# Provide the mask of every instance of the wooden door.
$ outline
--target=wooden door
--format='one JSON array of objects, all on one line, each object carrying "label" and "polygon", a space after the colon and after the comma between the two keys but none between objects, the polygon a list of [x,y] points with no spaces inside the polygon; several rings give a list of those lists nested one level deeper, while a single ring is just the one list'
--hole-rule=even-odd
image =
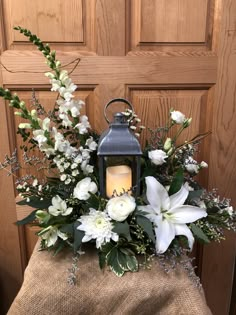
[{"label": "wooden door", "polygon": [[[210,130],[214,133],[203,145],[199,157],[210,163],[210,168],[200,180],[210,188],[218,186],[221,194],[236,200],[233,191],[236,179],[234,166],[235,156],[235,95],[236,85],[235,64],[236,31],[235,27],[236,11],[236,0],[81,0],[64,1],[60,0],[2,0],[0,8],[1,67],[0,82],[4,87],[15,91],[30,104],[32,97],[32,87],[41,102],[49,108],[53,105],[56,96],[49,92],[48,80],[42,73],[48,70],[41,55],[23,36],[12,29],[16,24],[28,28],[58,51],[58,57],[69,70],[73,70],[71,75],[74,82],[79,85],[77,95],[86,102],[86,112],[93,127],[100,133],[107,126],[103,116],[103,105],[113,97],[125,97],[131,101],[144,124],[153,127],[162,124],[171,106],[183,112],[190,117],[194,117],[191,130],[187,136]],[[0,221],[4,227],[0,231],[0,267],[1,283],[5,293],[5,309],[16,293],[22,279],[22,273],[35,241],[34,231],[30,226],[19,232],[13,224],[16,219],[16,210],[14,204],[14,187],[12,178],[7,178],[1,172],[0,179],[1,194]],[[199,268],[208,303],[215,314],[226,314],[235,307],[231,298],[233,283],[235,252],[235,237],[230,234],[225,242],[220,245],[207,246],[197,251]],[[1,142],[1,160],[5,154],[20,146],[20,140],[16,138],[14,132],[17,121],[1,100],[0,132]],[[76,64],[79,57],[80,63]]]}]

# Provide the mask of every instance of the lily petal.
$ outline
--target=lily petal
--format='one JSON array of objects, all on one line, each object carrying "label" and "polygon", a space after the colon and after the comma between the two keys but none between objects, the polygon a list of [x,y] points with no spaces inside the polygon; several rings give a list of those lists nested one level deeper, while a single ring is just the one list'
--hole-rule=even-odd
[{"label": "lily petal", "polygon": [[191,231],[186,224],[175,224],[175,234],[178,235],[183,235],[187,237],[189,245],[190,250],[192,250],[193,245],[194,243],[194,239],[193,235]]},{"label": "lily petal", "polygon": [[169,210],[168,213],[169,214],[171,215],[171,222],[176,224],[181,223],[179,224],[187,223],[191,223],[203,217],[206,217],[207,215],[206,209],[203,209],[198,207],[187,205],[181,205],[183,206],[176,207]]},{"label": "lily petal", "polygon": [[165,252],[168,248],[170,244],[175,237],[175,229],[174,224],[173,224],[165,219],[164,220],[160,219],[158,223],[156,220],[157,227],[155,228],[156,240],[156,252],[160,254]]},{"label": "lily petal", "polygon": [[183,205],[188,196],[189,192],[183,185],[180,190],[176,193],[170,196],[170,208],[178,207]]},{"label": "lily petal", "polygon": [[157,209],[158,212],[160,212],[160,209],[168,210],[170,207],[170,200],[168,194],[166,190],[154,177],[150,176],[149,176],[145,178],[147,189],[147,193],[146,193],[148,201],[153,208]]}]

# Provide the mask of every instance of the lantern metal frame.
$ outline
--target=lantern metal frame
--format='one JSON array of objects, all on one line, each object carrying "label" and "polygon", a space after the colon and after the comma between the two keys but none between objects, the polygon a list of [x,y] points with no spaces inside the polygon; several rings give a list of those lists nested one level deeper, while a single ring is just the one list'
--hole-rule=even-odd
[{"label": "lantern metal frame", "polygon": [[115,98],[108,102],[104,108],[104,116],[109,125],[109,129],[105,130],[102,134],[99,140],[97,153],[99,160],[99,171],[100,193],[102,197],[106,198],[106,177],[105,172],[106,168],[105,166],[106,162],[105,159],[109,157],[132,157],[132,186],[135,191],[133,192],[136,198],[140,193],[140,183],[141,165],[141,161],[142,151],[138,140],[130,129],[129,124],[133,117],[132,116],[127,120],[124,114],[119,112],[114,115],[114,119],[113,123],[108,120],[106,112],[108,107],[113,103],[117,102],[121,102],[127,104],[133,113],[133,107],[131,103],[125,99],[121,98]]}]

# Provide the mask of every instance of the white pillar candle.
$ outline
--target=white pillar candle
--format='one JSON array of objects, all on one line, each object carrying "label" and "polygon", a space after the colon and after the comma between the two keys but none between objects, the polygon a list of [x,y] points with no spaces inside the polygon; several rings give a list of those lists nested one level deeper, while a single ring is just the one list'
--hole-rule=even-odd
[{"label": "white pillar candle", "polygon": [[107,167],[106,170],[106,194],[108,198],[111,198],[115,190],[117,194],[123,193],[125,189],[125,191],[129,190],[132,186],[132,172],[130,167],[125,165],[118,165],[120,166],[115,166]]}]

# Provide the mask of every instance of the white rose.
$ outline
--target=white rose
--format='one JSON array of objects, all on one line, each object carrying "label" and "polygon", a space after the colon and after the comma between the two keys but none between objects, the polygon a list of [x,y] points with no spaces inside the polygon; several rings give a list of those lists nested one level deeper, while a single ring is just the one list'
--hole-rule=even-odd
[{"label": "white rose", "polygon": [[94,195],[97,191],[97,186],[95,182],[92,182],[90,177],[87,177],[77,183],[76,188],[75,186],[74,191],[73,193],[74,197],[79,199],[80,200],[85,200],[89,199],[90,195],[89,192],[94,193]]},{"label": "white rose", "polygon": [[129,215],[131,213],[135,210],[136,204],[135,205],[135,200],[132,196],[126,195],[121,195],[123,196],[115,197],[109,200],[107,204],[106,209],[110,217],[114,220],[120,222],[124,221]]},{"label": "white rose", "polygon": [[203,160],[200,164],[200,167],[203,168],[208,168],[208,164],[204,161]]},{"label": "white rose", "polygon": [[179,111],[172,111],[171,114],[171,118],[175,123],[179,124],[183,124],[185,120],[185,115]]},{"label": "white rose", "polygon": [[186,170],[190,173],[198,173],[199,171],[199,166],[196,164],[186,164],[185,166]]},{"label": "white rose", "polygon": [[166,153],[162,150],[153,150],[148,152],[148,156],[152,163],[156,165],[161,165],[166,162],[165,159],[166,158],[168,157]]}]

